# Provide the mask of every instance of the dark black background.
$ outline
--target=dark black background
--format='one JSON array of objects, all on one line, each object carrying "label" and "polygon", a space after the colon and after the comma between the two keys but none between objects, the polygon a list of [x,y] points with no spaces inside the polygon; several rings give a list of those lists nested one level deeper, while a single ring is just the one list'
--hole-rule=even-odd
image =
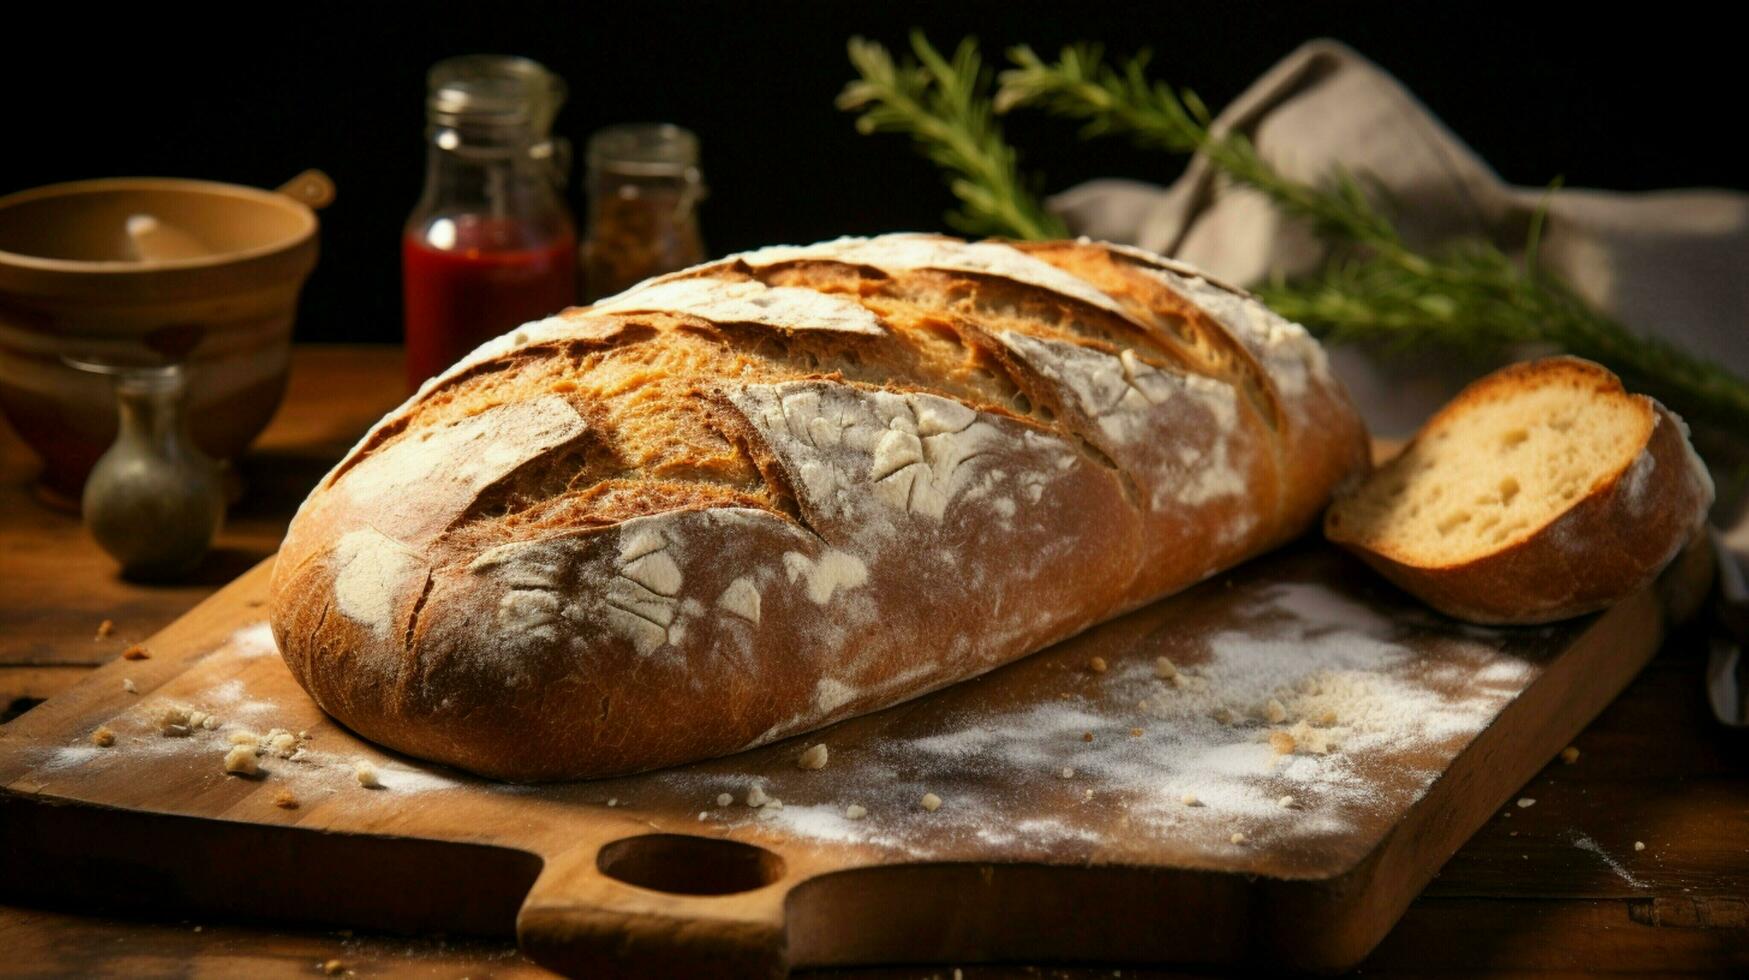
[{"label": "dark black background", "polygon": [[[1694,9],[1665,4],[1618,16],[1601,5],[1427,5],[1412,3],[806,2],[802,3],[320,3],[264,7],[160,5],[123,16],[94,5],[11,5],[0,28],[0,193],[65,179],[126,174],[189,176],[271,186],[312,165],[331,173],[341,196],[323,216],[323,258],[305,293],[298,335],[307,340],[393,341],[400,334],[397,235],[422,181],[424,69],[440,57],[479,50],[526,54],[564,75],[573,90],[557,128],[579,145],[597,126],[658,118],[690,126],[702,136],[705,174],[715,193],[703,212],[712,251],[903,228],[936,228],[950,200],[934,170],[897,136],[859,137],[832,99],[850,75],[843,42],[859,32],[896,47],[916,24],[943,47],[974,33],[990,57],[1023,40],[1044,53],[1074,39],[1100,40],[1119,53],[1151,46],[1158,74],[1194,88],[1217,110],[1299,42],[1322,35],[1343,39],[1393,72],[1512,182],[1638,189],[1694,185],[1745,186],[1743,157],[1728,146],[1742,113],[1744,55],[1740,33]],[[1182,161],[1108,141],[1079,145],[1067,124],[1027,117],[1009,123],[1009,135],[1054,191],[1102,174],[1170,180]]]}]

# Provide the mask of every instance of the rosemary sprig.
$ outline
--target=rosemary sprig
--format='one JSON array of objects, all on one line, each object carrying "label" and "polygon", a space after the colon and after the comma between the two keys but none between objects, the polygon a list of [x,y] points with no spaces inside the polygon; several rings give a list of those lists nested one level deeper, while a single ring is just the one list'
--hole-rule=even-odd
[{"label": "rosemary sprig", "polygon": [[1709,421],[1742,438],[1749,436],[1749,384],[1715,364],[1694,357],[1662,339],[1641,336],[1592,308],[1537,263],[1541,213],[1532,222],[1522,263],[1484,241],[1464,241],[1427,253],[1408,246],[1357,176],[1337,171],[1323,187],[1287,178],[1269,164],[1243,134],[1217,131],[1207,108],[1194,92],[1148,78],[1146,53],[1114,68],[1097,45],[1071,45],[1050,63],[1022,45],[1007,52],[1014,67],[1002,72],[995,93],[972,40],[962,41],[951,61],[942,58],[919,32],[911,35],[916,61],[897,66],[880,45],[856,38],[849,49],[860,76],[839,96],[839,107],[860,112],[859,130],[909,133],[925,154],[953,176],[950,186],[964,207],[949,222],[964,231],[1030,239],[1060,237],[1064,226],[1039,203],[992,115],[1025,106],[1082,122],[1084,136],[1118,135],[1171,153],[1201,153],[1222,177],[1266,195],[1284,214],[1306,220],[1337,247],[1333,260],[1310,278],[1265,284],[1259,291],[1275,309],[1331,340],[1364,342],[1392,349],[1432,347],[1481,357],[1518,345],[1547,345],[1599,361],[1692,419]]},{"label": "rosemary sprig", "polygon": [[856,37],[849,42],[849,57],[861,76],[847,84],[837,99],[838,108],[860,113],[856,123],[860,133],[905,132],[928,158],[950,175],[949,188],[961,202],[961,209],[948,215],[948,223],[964,233],[1053,239],[1067,234],[1061,219],[1045,210],[1020,176],[1017,157],[994,120],[990,96],[991,73],[983,67],[975,40],[963,39],[950,61],[942,56],[919,30],[910,37],[916,61],[897,65],[881,45]]},{"label": "rosemary sprig", "polygon": [[1372,207],[1359,183],[1346,173],[1335,174],[1332,188],[1320,189],[1284,177],[1265,161],[1243,134],[1212,134],[1212,116],[1198,95],[1188,89],[1177,90],[1146,75],[1150,54],[1144,51],[1119,69],[1104,64],[1102,47],[1092,44],[1066,46],[1056,64],[1045,63],[1026,45],[1011,48],[1008,54],[1015,67],[1001,72],[994,104],[1000,114],[1020,106],[1036,106],[1054,114],[1084,121],[1083,136],[1124,135],[1141,145],[1181,154],[1202,151],[1221,174],[1266,193],[1284,213],[1311,221],[1324,235],[1386,248],[1401,247],[1395,227]]}]

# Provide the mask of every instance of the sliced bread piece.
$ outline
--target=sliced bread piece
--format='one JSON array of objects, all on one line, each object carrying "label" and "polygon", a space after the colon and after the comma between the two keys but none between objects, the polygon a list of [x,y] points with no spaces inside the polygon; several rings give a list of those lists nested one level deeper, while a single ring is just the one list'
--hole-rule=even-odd
[{"label": "sliced bread piece", "polygon": [[1325,519],[1326,537],[1353,552],[1403,589],[1451,616],[1480,623],[1543,623],[1597,611],[1647,585],[1701,528],[1714,493],[1710,476],[1688,442],[1686,424],[1654,400],[1626,392],[1617,376],[1597,364],[1569,356],[1509,366],[1473,383],[1431,418],[1402,453],[1334,502]]}]

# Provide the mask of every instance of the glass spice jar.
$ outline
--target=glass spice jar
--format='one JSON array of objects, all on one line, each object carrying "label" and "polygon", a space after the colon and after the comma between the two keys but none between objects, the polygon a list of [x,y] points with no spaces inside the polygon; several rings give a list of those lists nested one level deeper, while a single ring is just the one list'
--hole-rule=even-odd
[{"label": "glass spice jar", "polygon": [[567,91],[561,78],[527,58],[473,54],[439,62],[429,74],[427,172],[422,196],[405,224],[402,249],[408,385],[415,387],[487,340],[527,322],[544,318],[576,302],[576,232],[561,191],[569,166],[569,144],[551,135],[552,124]]},{"label": "glass spice jar", "polygon": [[627,124],[595,132],[587,145],[587,235],[581,250],[585,297],[588,303],[622,291],[644,279],[702,262],[706,258],[697,220],[697,206],[707,194],[698,164],[699,144],[693,132],[673,124]]}]

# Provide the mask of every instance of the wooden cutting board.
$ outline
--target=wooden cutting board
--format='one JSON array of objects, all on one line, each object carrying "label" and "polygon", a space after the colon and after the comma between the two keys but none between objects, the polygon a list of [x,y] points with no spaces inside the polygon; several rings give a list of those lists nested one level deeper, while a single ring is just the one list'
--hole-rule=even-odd
[{"label": "wooden cutting board", "polygon": [[[1475,629],[1430,614],[1327,546],[1303,545],[1255,562],[980,679],[798,739],[694,766],[611,780],[535,787],[492,783],[380,750],[324,717],[285,671],[262,620],[268,567],[260,565],[148,642],[149,660],[118,661],[0,730],[0,887],[11,897],[171,915],[228,916],[406,930],[515,935],[530,957],[561,972],[592,975],[778,974],[792,967],[913,962],[1262,963],[1334,971],[1358,963],[1451,854],[1619,692],[1659,646],[1672,594],[1695,595],[1711,573],[1704,548],[1679,562],[1663,583],[1601,615],[1545,628]],[[267,750],[254,779],[222,771],[233,733],[294,732],[290,759]],[[164,735],[161,721],[175,707],[212,713],[218,727]],[[800,753],[818,741],[828,745],[824,769],[799,768]],[[358,761],[374,766],[381,788],[360,785]],[[92,744],[100,725],[114,733],[113,746]],[[782,804],[747,805],[752,790]]]}]

